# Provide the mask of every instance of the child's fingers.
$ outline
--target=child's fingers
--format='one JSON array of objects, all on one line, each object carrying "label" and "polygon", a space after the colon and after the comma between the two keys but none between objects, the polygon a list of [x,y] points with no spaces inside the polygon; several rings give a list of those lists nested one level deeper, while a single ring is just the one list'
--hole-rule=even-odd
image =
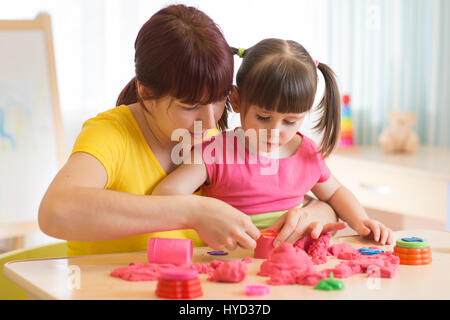
[{"label": "child's fingers", "polygon": [[307,228],[305,232],[305,233],[310,235],[313,239],[317,239],[322,233],[323,231],[323,227],[324,227],[322,223],[318,221],[314,221],[316,222],[312,222]]},{"label": "child's fingers", "polygon": [[236,249],[237,247],[237,242],[233,240],[232,241],[231,239],[227,241],[224,245],[227,250],[232,251]]},{"label": "child's fingers", "polygon": [[379,242],[380,236],[380,226],[378,222],[371,220],[370,220],[366,222],[366,225],[371,231],[372,232],[374,241]]},{"label": "child's fingers", "polygon": [[277,237],[274,242],[274,247],[277,247],[280,243],[286,242],[293,243],[299,239],[304,232],[307,226],[305,226],[305,222],[308,217],[306,213],[299,216],[298,214],[291,214],[287,216],[285,222]]},{"label": "child's fingers", "polygon": [[371,230],[367,227],[364,225],[362,224],[360,225],[356,227],[355,226],[355,231],[361,236],[366,236],[370,234]]},{"label": "child's fingers", "polygon": [[253,239],[256,240],[260,237],[260,232],[258,228],[252,223],[247,227],[246,234]]},{"label": "child's fingers", "polygon": [[347,223],[343,222],[340,222],[336,223],[331,223],[325,224],[323,228],[322,233],[323,234],[330,232],[338,231],[346,228],[347,227]]},{"label": "child's fingers", "polygon": [[380,239],[380,244],[385,245],[389,236],[390,233],[390,229],[383,225],[380,225],[381,232]]},{"label": "child's fingers", "polygon": [[389,229],[389,234],[387,242],[388,246],[389,245],[393,244],[393,233],[391,229]]},{"label": "child's fingers", "polygon": [[237,245],[245,249],[253,250],[252,249],[256,248],[256,240],[246,233],[243,233],[237,240]]},{"label": "child's fingers", "polygon": [[260,232],[279,232],[281,228],[282,228],[285,222],[286,218],[286,214],[284,214],[278,218],[273,225],[266,229]]}]

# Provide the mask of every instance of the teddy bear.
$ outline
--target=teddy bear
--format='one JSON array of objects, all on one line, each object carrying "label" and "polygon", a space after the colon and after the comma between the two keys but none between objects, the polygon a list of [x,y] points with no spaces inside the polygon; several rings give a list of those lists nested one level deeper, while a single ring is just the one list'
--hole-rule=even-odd
[{"label": "teddy bear", "polygon": [[379,142],[381,146],[386,153],[413,153],[416,151],[419,144],[419,136],[412,130],[412,126],[416,121],[417,117],[414,113],[406,111],[392,111],[388,115],[390,126],[383,130],[379,138]]}]

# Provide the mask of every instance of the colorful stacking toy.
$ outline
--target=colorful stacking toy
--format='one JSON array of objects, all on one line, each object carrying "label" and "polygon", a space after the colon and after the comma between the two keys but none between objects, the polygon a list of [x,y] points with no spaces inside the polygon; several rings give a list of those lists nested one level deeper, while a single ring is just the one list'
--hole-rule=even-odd
[{"label": "colorful stacking toy", "polygon": [[431,264],[432,260],[431,250],[429,244],[426,240],[416,237],[409,238],[403,238],[396,241],[396,245],[394,248],[394,254],[400,258],[400,264],[407,265],[422,265]]},{"label": "colorful stacking toy", "polygon": [[178,267],[174,268],[170,268],[160,273],[156,290],[156,295],[159,297],[171,299],[191,299],[199,297],[203,295],[203,294],[197,270],[192,269]]},{"label": "colorful stacking toy", "polygon": [[352,115],[350,105],[350,95],[343,95],[342,100],[343,103],[341,109],[341,126],[340,147],[349,147],[354,146],[354,139],[353,126]]}]

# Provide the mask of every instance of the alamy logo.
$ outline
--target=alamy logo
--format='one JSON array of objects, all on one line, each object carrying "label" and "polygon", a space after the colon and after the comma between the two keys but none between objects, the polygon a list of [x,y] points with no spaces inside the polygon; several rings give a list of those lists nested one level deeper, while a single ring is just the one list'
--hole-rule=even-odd
[{"label": "alamy logo", "polygon": [[79,266],[75,265],[71,265],[69,266],[68,267],[68,272],[67,285],[69,289],[74,290],[79,290],[81,287],[81,271]]}]

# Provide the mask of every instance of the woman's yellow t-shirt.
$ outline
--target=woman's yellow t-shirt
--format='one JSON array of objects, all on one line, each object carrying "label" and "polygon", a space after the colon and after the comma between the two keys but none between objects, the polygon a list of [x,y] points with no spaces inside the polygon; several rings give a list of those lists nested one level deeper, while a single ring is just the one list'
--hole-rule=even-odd
[{"label": "woman's yellow t-shirt", "polygon": [[[75,142],[72,153],[79,152],[89,153],[100,161],[106,170],[108,179],[105,189],[120,191],[140,195],[151,195],[153,188],[167,176],[145,139],[133,115],[127,106],[122,105],[99,114],[94,118],[88,120],[83,124],[81,132]],[[143,251],[147,251],[147,245],[149,237],[184,238],[189,238],[193,240],[194,246],[202,246],[206,245],[194,230],[178,230],[136,235],[112,240],[100,241],[67,241],[68,256]],[[208,136],[216,134],[218,130],[211,130]]]}]

